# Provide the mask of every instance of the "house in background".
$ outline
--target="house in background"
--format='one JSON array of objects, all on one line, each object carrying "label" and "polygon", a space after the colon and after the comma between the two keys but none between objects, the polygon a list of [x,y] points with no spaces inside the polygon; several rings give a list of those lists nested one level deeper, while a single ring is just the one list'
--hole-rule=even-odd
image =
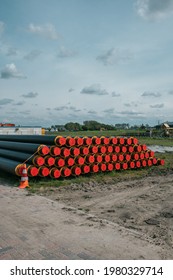
[{"label": "house in background", "polygon": [[153,127],[156,129],[164,129],[162,128],[166,125],[165,124],[169,126],[167,127],[173,128],[173,122],[167,121],[164,122],[159,124]]}]

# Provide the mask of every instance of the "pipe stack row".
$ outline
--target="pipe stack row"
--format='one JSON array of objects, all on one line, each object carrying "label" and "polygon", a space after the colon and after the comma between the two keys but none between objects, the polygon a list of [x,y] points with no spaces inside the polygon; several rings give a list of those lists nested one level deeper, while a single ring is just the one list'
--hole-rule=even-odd
[{"label": "pipe stack row", "polygon": [[133,137],[106,137],[102,136],[84,137],[43,136],[21,136],[13,135],[9,136],[5,135],[0,135],[0,169],[21,176],[21,168],[23,163],[27,163],[27,167],[28,175],[32,177],[38,176],[43,177],[49,176],[57,179],[61,177],[78,176],[82,174],[131,169],[142,168],[154,165],[164,165],[164,160],[156,158],[153,151],[148,149],[146,145],[139,144],[138,139]]}]

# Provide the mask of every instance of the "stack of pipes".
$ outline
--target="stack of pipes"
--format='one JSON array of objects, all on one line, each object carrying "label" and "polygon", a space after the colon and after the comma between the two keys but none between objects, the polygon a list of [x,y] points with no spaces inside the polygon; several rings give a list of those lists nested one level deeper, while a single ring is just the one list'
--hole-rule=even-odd
[{"label": "stack of pipes", "polygon": [[93,173],[117,170],[122,170],[148,167],[154,165],[164,165],[164,160],[156,158],[153,151],[148,149],[146,145],[139,144],[138,139],[133,137],[108,137],[102,136],[84,137],[42,136],[34,136],[0,135],[0,169],[20,176],[21,172],[20,171],[23,163],[27,164],[28,175],[32,177],[38,176],[43,177],[49,176],[56,179],[61,177],[78,176],[82,174]]}]

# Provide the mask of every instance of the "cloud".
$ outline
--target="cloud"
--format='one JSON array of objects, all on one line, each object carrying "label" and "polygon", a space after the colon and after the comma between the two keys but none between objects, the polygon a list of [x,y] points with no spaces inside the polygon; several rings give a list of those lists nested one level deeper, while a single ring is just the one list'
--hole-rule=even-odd
[{"label": "cloud", "polygon": [[44,25],[35,25],[31,23],[28,28],[28,30],[30,33],[38,35],[48,39],[55,40],[59,39],[59,37],[60,37],[55,28],[52,24],[49,23]]},{"label": "cloud", "polygon": [[93,110],[89,110],[88,113],[91,114],[96,115],[97,113],[97,112]]},{"label": "cloud", "polygon": [[124,106],[129,107],[137,107],[138,105],[138,104],[132,101],[131,103],[124,103]]},{"label": "cloud", "polygon": [[113,114],[114,112],[114,108],[111,108],[103,110],[103,112],[104,112],[108,114]]},{"label": "cloud", "polygon": [[83,88],[80,93],[82,94],[97,95],[101,96],[102,95],[106,95],[110,94],[104,89],[101,89],[99,84],[93,84],[93,85],[86,87]]},{"label": "cloud", "polygon": [[168,94],[173,95],[173,90],[170,90],[168,93]]},{"label": "cloud", "polygon": [[66,49],[65,47],[61,47],[59,50],[58,54],[56,55],[60,58],[64,58],[73,57],[78,53],[72,50]]},{"label": "cloud", "polygon": [[16,103],[13,105],[19,106],[23,105],[25,102],[24,101],[20,101]]},{"label": "cloud", "polygon": [[27,98],[34,98],[38,96],[38,93],[34,92],[28,92],[30,93],[23,94],[22,97]]},{"label": "cloud", "polygon": [[164,107],[164,104],[162,103],[160,104],[150,105],[151,108],[158,108],[159,109]]},{"label": "cloud", "polygon": [[9,56],[16,56],[17,54],[17,49],[15,48],[10,47],[8,50],[6,55]]},{"label": "cloud", "polygon": [[0,105],[6,105],[11,103],[15,100],[11,99],[5,98],[4,99],[0,99]]},{"label": "cloud", "polygon": [[22,79],[27,77],[25,76],[20,72],[17,69],[14,63],[10,63],[12,64],[6,64],[6,67],[5,65],[4,69],[1,70],[1,79],[6,79],[15,78]]},{"label": "cloud", "polygon": [[71,88],[67,91],[69,92],[73,92],[74,90],[75,89]]},{"label": "cloud", "polygon": [[68,107],[68,106],[58,106],[60,107],[55,107],[54,110],[58,111],[62,111],[69,108]]},{"label": "cloud", "polygon": [[67,109],[72,110],[74,112],[80,112],[81,110],[76,108],[75,106],[70,106],[68,107],[67,108]]},{"label": "cloud", "polygon": [[30,51],[26,56],[25,54],[24,59],[29,60],[27,61],[32,61],[36,59],[41,53],[41,51],[37,50],[34,50]]},{"label": "cloud", "polygon": [[115,93],[117,92],[112,92],[112,97],[119,97],[121,95],[117,93]]},{"label": "cloud", "polygon": [[143,97],[159,97],[162,95],[160,93],[150,92],[144,92],[144,93],[140,95]]},{"label": "cloud", "polygon": [[28,115],[32,112],[29,110],[25,110],[23,111],[18,112],[25,115]]},{"label": "cloud", "polygon": [[75,110],[77,108],[75,106],[74,106],[67,107],[71,110]]},{"label": "cloud", "polygon": [[0,21],[0,35],[2,35],[4,31],[5,27],[5,26],[4,22]]},{"label": "cloud", "polygon": [[145,19],[149,20],[153,20],[162,19],[167,17],[172,14],[173,14],[173,1],[171,0],[137,0],[135,5],[138,15]]},{"label": "cloud", "polygon": [[75,106],[71,106],[63,105],[64,106],[55,107],[54,110],[59,111],[70,110],[74,112],[80,112],[81,110],[76,108]]},{"label": "cloud", "polygon": [[117,48],[118,49],[112,48],[111,48],[103,54],[96,57],[96,59],[104,64],[105,66],[110,65],[117,64],[121,62],[125,62],[132,58],[132,55],[129,50],[121,50]]},{"label": "cloud", "polygon": [[75,112],[78,112],[82,110],[78,109],[74,106],[71,106],[67,107],[67,108]]},{"label": "cloud", "polygon": [[144,113],[133,111],[134,110],[130,111],[126,110],[125,111],[121,111],[120,114],[125,115],[141,115]]}]

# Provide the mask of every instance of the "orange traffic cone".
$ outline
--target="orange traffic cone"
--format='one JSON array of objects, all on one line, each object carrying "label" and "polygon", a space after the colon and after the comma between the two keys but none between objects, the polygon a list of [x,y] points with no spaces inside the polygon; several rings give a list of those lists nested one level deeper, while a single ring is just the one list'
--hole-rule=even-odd
[{"label": "orange traffic cone", "polygon": [[24,164],[21,171],[21,179],[19,188],[23,189],[27,187],[29,187],[28,178],[26,164]]}]

